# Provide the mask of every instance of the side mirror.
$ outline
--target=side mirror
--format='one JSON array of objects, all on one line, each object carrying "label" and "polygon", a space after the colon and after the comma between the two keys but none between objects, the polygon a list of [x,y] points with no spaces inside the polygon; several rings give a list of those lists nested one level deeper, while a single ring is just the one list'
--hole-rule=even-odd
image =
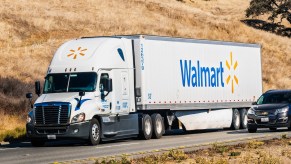
[{"label": "side mirror", "polygon": [[28,98],[29,99],[31,108],[33,108],[32,99],[32,93],[28,93],[26,94],[26,98]]},{"label": "side mirror", "polygon": [[80,98],[81,97],[85,95],[85,93],[86,92],[82,91],[80,92],[79,93]]},{"label": "side mirror", "polygon": [[78,108],[80,108],[82,98],[85,94],[85,92],[84,91],[80,91],[79,93],[80,99],[77,105]]},{"label": "side mirror", "polygon": [[32,97],[32,93],[27,93],[26,96],[26,98],[31,99]]},{"label": "side mirror", "polygon": [[106,96],[103,91],[101,94],[101,100],[104,100]]},{"label": "side mirror", "polygon": [[41,92],[40,89],[41,91],[40,86],[40,81],[36,81],[35,84],[35,92],[39,97]]},{"label": "side mirror", "polygon": [[111,77],[108,81],[108,92],[112,92],[113,88],[112,87],[112,80]]},{"label": "side mirror", "polygon": [[252,105],[257,105],[257,102],[252,102]]}]

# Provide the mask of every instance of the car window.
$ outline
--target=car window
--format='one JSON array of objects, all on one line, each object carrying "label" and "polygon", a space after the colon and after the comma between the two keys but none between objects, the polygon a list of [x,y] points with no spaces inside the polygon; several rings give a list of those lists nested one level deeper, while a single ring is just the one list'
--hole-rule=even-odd
[{"label": "car window", "polygon": [[268,93],[264,94],[258,99],[257,104],[268,104],[285,103],[291,103],[291,93],[287,92],[284,92],[280,93]]}]

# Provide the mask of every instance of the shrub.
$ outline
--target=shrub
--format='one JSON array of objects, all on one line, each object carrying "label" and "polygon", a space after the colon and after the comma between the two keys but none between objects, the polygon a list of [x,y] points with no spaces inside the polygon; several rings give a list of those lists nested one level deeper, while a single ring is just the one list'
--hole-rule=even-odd
[{"label": "shrub", "polygon": [[11,142],[17,140],[24,139],[26,135],[26,129],[24,128],[17,128],[13,130],[8,130],[4,132],[1,134],[0,135],[0,141]]}]

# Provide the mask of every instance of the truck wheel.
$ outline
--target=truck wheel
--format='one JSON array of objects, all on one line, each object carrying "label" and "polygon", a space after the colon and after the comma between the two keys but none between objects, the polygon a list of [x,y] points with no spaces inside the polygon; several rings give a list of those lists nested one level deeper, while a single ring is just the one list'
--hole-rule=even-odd
[{"label": "truck wheel", "polygon": [[288,131],[291,131],[291,117],[288,118],[289,123],[288,127]]},{"label": "truck wheel", "polygon": [[246,129],[247,127],[247,110],[245,109],[241,109],[239,110],[240,114],[240,129]]},{"label": "truck wheel", "polygon": [[45,145],[45,141],[37,139],[31,139],[31,142],[32,146],[37,147],[41,147]]},{"label": "truck wheel", "polygon": [[139,138],[147,140],[151,139],[152,135],[152,122],[151,117],[147,114],[143,114],[141,122],[143,128],[141,130],[139,134]]},{"label": "truck wheel", "polygon": [[231,129],[234,130],[238,130],[240,127],[240,114],[238,110],[237,109],[233,109],[233,113],[232,120]]},{"label": "truck wheel", "polygon": [[91,145],[95,145],[99,144],[99,143],[101,139],[101,133],[100,129],[101,130],[99,122],[97,119],[93,118],[90,123],[89,134],[89,138],[88,143]]},{"label": "truck wheel", "polygon": [[161,138],[164,133],[164,123],[162,118],[160,114],[155,113],[151,115],[152,124],[153,134],[152,138],[158,139]]},{"label": "truck wheel", "polygon": [[252,128],[248,128],[248,132],[251,133],[256,133],[257,129],[256,127]]}]

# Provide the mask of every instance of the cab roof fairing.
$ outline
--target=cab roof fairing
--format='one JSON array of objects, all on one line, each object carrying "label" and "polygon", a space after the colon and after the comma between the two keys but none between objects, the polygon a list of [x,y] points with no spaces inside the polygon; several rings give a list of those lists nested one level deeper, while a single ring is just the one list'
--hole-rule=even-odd
[{"label": "cab roof fairing", "polygon": [[[48,73],[53,73],[76,72],[89,72],[93,71],[95,72],[101,69],[124,68],[132,68],[132,64],[127,62],[131,61],[128,59],[130,56],[129,51],[127,51],[122,39],[118,38],[87,38],[83,39],[78,39],[69,41],[60,46],[56,52],[50,64]],[[120,55],[118,49],[121,49],[123,53],[123,59]]]}]

